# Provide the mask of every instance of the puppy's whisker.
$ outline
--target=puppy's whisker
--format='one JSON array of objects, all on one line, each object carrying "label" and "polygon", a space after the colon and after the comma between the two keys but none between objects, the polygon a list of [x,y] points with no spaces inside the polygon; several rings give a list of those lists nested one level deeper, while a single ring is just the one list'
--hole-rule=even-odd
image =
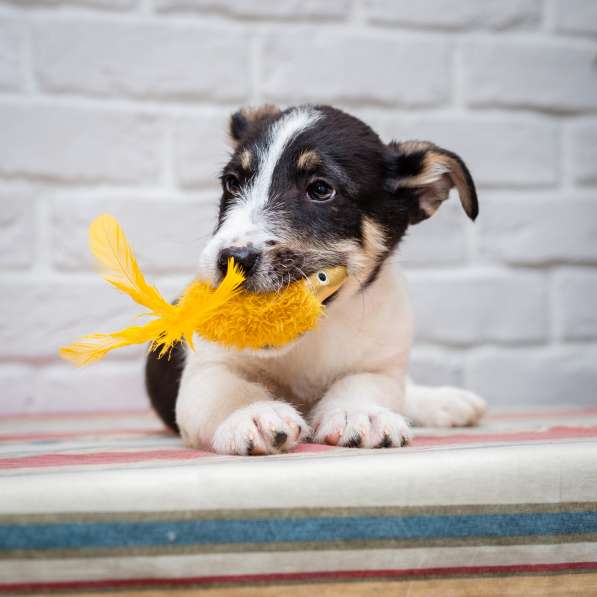
[{"label": "puppy's whisker", "polygon": [[305,280],[308,280],[308,276],[305,273],[300,267],[296,266],[297,271],[300,273]]}]

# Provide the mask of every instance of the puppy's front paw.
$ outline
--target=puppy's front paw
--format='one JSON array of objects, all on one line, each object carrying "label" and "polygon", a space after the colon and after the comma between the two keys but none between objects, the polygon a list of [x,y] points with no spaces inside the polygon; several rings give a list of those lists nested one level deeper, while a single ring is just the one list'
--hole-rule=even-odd
[{"label": "puppy's front paw", "polygon": [[413,417],[417,425],[431,427],[460,427],[476,425],[484,414],[486,410],[486,402],[474,393],[463,389],[447,386],[435,388],[427,388],[417,404]]},{"label": "puppy's front paw", "polygon": [[212,444],[215,452],[222,454],[253,455],[263,455],[284,452],[293,447],[310,434],[310,428],[298,412],[290,405],[282,402],[272,401],[260,401],[238,410],[229,415],[219,426],[215,432]]},{"label": "puppy's front paw", "polygon": [[314,442],[347,447],[377,448],[388,447],[401,447],[409,444],[413,436],[403,416],[383,407],[348,408],[325,407],[317,410],[314,416],[313,424],[315,431]]}]

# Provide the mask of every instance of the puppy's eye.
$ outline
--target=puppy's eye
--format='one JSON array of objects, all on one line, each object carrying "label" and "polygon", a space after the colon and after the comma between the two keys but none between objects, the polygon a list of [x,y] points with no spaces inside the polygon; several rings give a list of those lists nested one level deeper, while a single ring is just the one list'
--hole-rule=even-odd
[{"label": "puppy's eye", "polygon": [[309,198],[314,201],[324,201],[332,199],[335,195],[336,191],[331,185],[322,179],[318,179],[313,182],[308,186],[307,191]]},{"label": "puppy's eye", "polygon": [[224,186],[226,191],[233,195],[239,195],[241,188],[239,179],[235,175],[229,174],[224,177]]}]

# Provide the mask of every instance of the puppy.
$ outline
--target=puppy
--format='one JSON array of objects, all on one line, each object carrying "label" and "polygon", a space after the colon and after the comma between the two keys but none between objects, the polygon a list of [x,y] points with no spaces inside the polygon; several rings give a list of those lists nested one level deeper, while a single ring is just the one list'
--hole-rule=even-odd
[{"label": "puppy", "polygon": [[222,192],[216,229],[200,256],[198,276],[217,284],[225,273],[228,257],[233,257],[247,275],[246,288],[253,292],[274,292],[325,267],[345,265],[349,274],[348,281],[326,301],[326,314],[318,327],[282,350],[236,351],[197,339],[195,352],[177,346],[170,361],[149,354],[146,370],[147,389],[154,407],[168,426],[179,431],[186,445],[227,454],[270,454],[288,450],[306,438],[338,446],[372,448],[405,446],[412,436],[408,424],[449,427],[475,424],[484,413],[485,402],[470,392],[450,387],[432,388],[413,385],[406,377],[413,332],[413,318],[403,281],[389,260],[409,226],[431,217],[455,186],[466,215],[474,220],[479,212],[475,187],[466,165],[456,154],[424,141],[383,143],[373,130],[356,118],[330,106],[303,105],[282,111],[272,106],[238,112],[231,117],[230,132],[235,151],[222,173]]}]

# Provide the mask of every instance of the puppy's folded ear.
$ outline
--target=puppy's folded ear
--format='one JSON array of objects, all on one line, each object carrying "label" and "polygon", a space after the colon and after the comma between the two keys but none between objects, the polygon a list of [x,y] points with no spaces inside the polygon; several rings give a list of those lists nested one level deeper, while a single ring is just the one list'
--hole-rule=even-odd
[{"label": "puppy's folded ear", "polygon": [[409,219],[411,224],[415,224],[433,215],[443,201],[447,199],[451,189],[456,187],[463,207],[467,215],[473,220],[477,217],[479,209],[475,186],[469,171],[462,159],[457,155],[428,142],[418,141],[407,141],[403,142],[391,142],[388,146],[388,170],[386,185],[391,192],[397,192],[401,189],[412,189],[416,200],[409,206]]},{"label": "puppy's folded ear", "polygon": [[279,108],[273,105],[267,104],[260,107],[252,108],[243,108],[232,115],[230,119],[229,131],[232,142],[235,146],[245,137],[250,130],[268,120],[276,118],[281,112]]}]

